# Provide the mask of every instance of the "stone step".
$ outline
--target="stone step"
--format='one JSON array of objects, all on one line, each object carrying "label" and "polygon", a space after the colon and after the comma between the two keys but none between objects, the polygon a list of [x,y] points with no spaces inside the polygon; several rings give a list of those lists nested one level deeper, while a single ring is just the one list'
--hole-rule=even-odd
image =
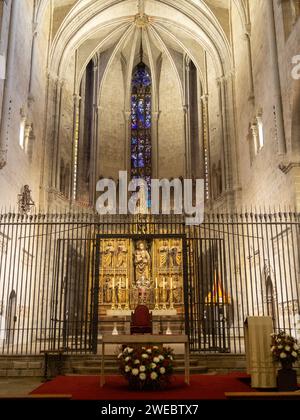
[{"label": "stone step", "polygon": [[[77,367],[73,367],[71,373],[81,375],[100,375],[100,367],[93,367],[79,366]],[[190,373],[193,374],[204,374],[208,372],[207,368],[203,366],[190,366]],[[105,373],[113,374],[117,374],[118,373],[118,369],[116,369],[116,366],[105,366]],[[180,373],[184,372],[184,365],[180,366],[176,366],[174,369],[175,374],[176,373]],[[64,370],[65,373],[68,373],[68,370]]]},{"label": "stone step", "polygon": [[[101,360],[97,361],[80,361],[65,363],[65,366],[71,366],[74,368],[78,368],[78,367],[82,368],[84,367],[88,368],[92,368],[101,366]],[[105,366],[110,366],[115,368],[116,364],[116,360],[107,360],[106,358],[105,362]],[[199,366],[199,361],[197,360],[190,360],[190,366],[195,366],[195,367]],[[180,359],[176,358],[175,361],[176,365],[180,365],[184,364],[184,359]]]}]

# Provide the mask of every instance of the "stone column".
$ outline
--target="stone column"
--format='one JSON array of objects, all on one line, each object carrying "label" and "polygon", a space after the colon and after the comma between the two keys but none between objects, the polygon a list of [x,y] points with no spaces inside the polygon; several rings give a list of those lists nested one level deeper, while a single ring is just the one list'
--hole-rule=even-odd
[{"label": "stone column", "polygon": [[5,70],[6,79],[4,85],[2,105],[2,111],[0,121],[0,170],[6,166],[7,162],[8,145],[10,126],[9,122],[12,104],[10,95],[12,90],[14,69],[14,50],[15,40],[16,24],[17,12],[18,6],[15,1],[11,1],[10,6],[10,21],[8,31],[7,58],[6,56],[6,72]]},{"label": "stone column", "polygon": [[278,146],[278,154],[286,154],[286,143],[284,123],[281,89],[280,75],[278,59],[277,40],[276,27],[274,11],[274,4],[273,0],[265,0],[267,11],[268,20],[267,22],[267,26],[269,34],[269,49],[271,61],[270,77],[272,77],[272,85],[274,88],[274,102],[276,118],[276,126]]},{"label": "stone column", "polygon": [[191,142],[190,109],[190,91],[189,93],[190,85],[190,61],[189,57],[185,57],[184,86],[184,92],[185,104],[183,108],[184,114],[184,121],[185,143],[185,178],[190,179],[192,175],[191,172]]},{"label": "stone column", "polygon": [[239,190],[239,180],[238,157],[236,139],[237,139],[235,125],[234,87],[234,74],[230,72],[229,74],[218,79],[221,115],[222,119],[222,133],[224,148],[223,172],[224,186],[224,191],[227,197],[227,201],[228,211],[231,211],[235,209],[235,204],[237,193]]},{"label": "stone column", "polygon": [[29,108],[31,104],[34,100],[32,92],[32,79],[34,68],[34,61],[36,45],[36,41],[38,33],[37,32],[37,27],[38,25],[35,21],[33,24],[33,31],[32,38],[31,51],[30,70],[28,88],[28,98],[27,100]]},{"label": "stone column", "polygon": [[247,46],[248,59],[249,75],[249,100],[254,101],[255,99],[254,79],[253,70],[252,50],[251,43],[251,25],[249,22],[246,26],[246,31],[244,35],[244,39],[245,39]]},{"label": "stone column", "polygon": [[124,156],[124,170],[127,171],[129,177],[130,179],[131,163],[131,111],[126,110],[128,111],[124,111],[125,132]]},{"label": "stone column", "polygon": [[92,142],[91,146],[90,169],[91,176],[90,177],[90,183],[89,188],[90,192],[89,197],[90,195],[90,204],[95,206],[97,176],[98,177],[97,171],[97,160],[98,138],[98,78],[98,59],[94,62],[93,71],[93,100],[92,123],[91,121],[92,129]]},{"label": "stone column", "polygon": [[225,191],[230,189],[229,172],[229,167],[228,169],[229,164],[228,160],[229,158],[228,143],[228,127],[226,117],[226,108],[225,85],[226,82],[224,77],[222,77],[217,80],[218,85],[219,101],[220,106],[221,124],[222,141],[223,147],[223,171],[224,189]]},{"label": "stone column", "polygon": [[210,146],[209,120],[209,112],[208,95],[201,95],[202,109],[202,116],[203,138],[203,157],[204,173],[205,185],[206,199],[208,199],[212,196],[210,192],[212,183],[211,180]]},{"label": "stone column", "polygon": [[72,163],[71,186],[71,190],[70,192],[71,202],[75,202],[76,200],[77,185],[78,177],[78,152],[79,130],[79,119],[80,101],[81,99],[79,95],[75,94],[73,96],[73,144],[72,151],[73,149],[72,159]]},{"label": "stone column", "polygon": [[157,179],[159,178],[159,131],[158,133],[159,127],[159,119],[160,113],[159,111],[157,112],[152,112],[152,178]]},{"label": "stone column", "polygon": [[58,78],[55,83],[54,106],[54,119],[53,142],[53,160],[51,182],[53,188],[59,189],[60,169],[60,143],[59,145],[60,137],[61,120],[62,104],[62,97],[63,91],[64,81]]}]

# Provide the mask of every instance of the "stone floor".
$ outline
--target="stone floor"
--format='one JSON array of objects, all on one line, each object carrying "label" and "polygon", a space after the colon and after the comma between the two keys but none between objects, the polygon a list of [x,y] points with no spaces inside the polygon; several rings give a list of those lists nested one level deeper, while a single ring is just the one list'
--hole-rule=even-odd
[{"label": "stone floor", "polygon": [[32,391],[42,384],[42,380],[38,378],[0,378],[0,396],[21,395],[28,395]]}]

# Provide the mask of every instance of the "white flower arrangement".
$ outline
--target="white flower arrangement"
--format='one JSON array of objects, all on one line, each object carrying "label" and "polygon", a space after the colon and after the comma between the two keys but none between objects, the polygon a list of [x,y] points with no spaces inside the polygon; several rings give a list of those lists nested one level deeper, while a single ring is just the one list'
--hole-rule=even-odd
[{"label": "white flower arrangement", "polygon": [[163,347],[151,346],[142,347],[137,345],[132,348],[128,346],[124,347],[122,352],[117,357],[121,372],[128,381],[131,387],[140,390],[148,388],[153,389],[161,389],[169,385],[170,377],[173,373],[174,365],[174,354],[172,349]]},{"label": "white flower arrangement", "polygon": [[277,334],[271,334],[272,339],[271,352],[275,361],[281,362],[283,366],[293,365],[300,357],[300,351],[296,339],[290,336],[283,331],[281,331]]},{"label": "white flower arrangement", "polygon": [[158,376],[159,375],[155,372],[152,372],[150,376],[152,380],[156,380]]}]

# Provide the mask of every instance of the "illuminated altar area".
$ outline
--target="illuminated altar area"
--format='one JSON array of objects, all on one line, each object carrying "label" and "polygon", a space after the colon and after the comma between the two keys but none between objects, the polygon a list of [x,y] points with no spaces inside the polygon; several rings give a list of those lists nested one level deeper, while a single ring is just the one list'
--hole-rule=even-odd
[{"label": "illuminated altar area", "polygon": [[155,315],[164,316],[175,316],[183,312],[183,272],[182,239],[167,238],[146,240],[139,239],[114,238],[100,240],[100,283],[99,306],[102,310],[102,315],[113,316],[128,316],[140,304],[146,305]]}]

